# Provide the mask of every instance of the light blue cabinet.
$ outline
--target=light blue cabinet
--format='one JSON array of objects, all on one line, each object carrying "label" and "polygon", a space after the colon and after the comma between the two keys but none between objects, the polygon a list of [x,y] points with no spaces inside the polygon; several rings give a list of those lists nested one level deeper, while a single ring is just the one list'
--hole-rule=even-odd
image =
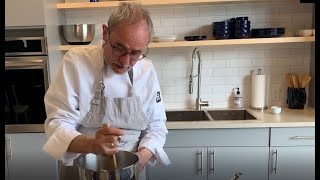
[{"label": "light blue cabinet", "polygon": [[315,131],[314,127],[297,127],[295,128],[271,128],[270,146],[269,167],[269,180],[281,180],[285,179],[296,180],[315,180]]},{"label": "light blue cabinet", "polygon": [[8,171],[6,174],[6,180],[16,180],[27,179],[34,180],[38,179],[53,180],[58,180],[57,161],[51,157],[42,150],[42,146],[45,144],[46,138],[44,133],[19,133],[17,134],[6,134],[6,158]]},{"label": "light blue cabinet", "polygon": [[148,166],[148,180],[174,180],[178,179],[189,180],[225,180],[223,179],[230,180],[237,172],[242,173],[243,179],[250,180],[268,180],[269,133],[269,128],[242,128],[240,129],[216,129],[170,130],[167,139],[164,150],[167,153],[172,164],[165,167],[161,167],[157,166],[153,167]]},{"label": "light blue cabinet", "polygon": [[223,129],[171,130],[170,129],[164,149],[172,163],[171,165],[164,167],[154,166],[156,167],[147,167],[148,180],[174,180],[178,179],[189,180],[230,180],[237,174],[243,174],[237,179],[254,180],[281,180],[285,179],[296,180],[315,180],[315,162],[314,127],[299,127],[277,128],[255,128]]},{"label": "light blue cabinet", "polygon": [[208,180],[229,180],[237,174],[242,174],[239,176],[239,180],[243,179],[248,180],[268,180],[268,165],[269,147],[210,147],[208,150],[209,155],[208,156]]},{"label": "light blue cabinet", "polygon": [[165,166],[153,168],[149,167],[148,172],[148,179],[151,180],[207,180],[207,147],[198,147],[194,148],[190,147],[184,148],[176,148],[164,148],[172,163],[170,166]]},{"label": "light blue cabinet", "polygon": [[315,180],[315,146],[298,146],[296,147],[271,147],[270,150],[270,180],[282,180],[286,179],[295,180]]}]

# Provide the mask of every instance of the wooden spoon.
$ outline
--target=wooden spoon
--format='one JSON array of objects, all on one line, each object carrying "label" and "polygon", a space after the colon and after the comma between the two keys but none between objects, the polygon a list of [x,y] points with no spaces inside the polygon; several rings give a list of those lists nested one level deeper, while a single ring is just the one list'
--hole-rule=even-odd
[{"label": "wooden spoon", "polygon": [[292,74],[293,87],[296,88],[300,87],[299,86],[299,84],[297,76],[294,74]]},{"label": "wooden spoon", "polygon": [[293,86],[292,78],[292,74],[291,73],[287,73],[286,75],[286,79],[288,84],[288,87],[292,88]]},{"label": "wooden spoon", "polygon": [[[111,155],[113,156],[113,161],[115,169],[117,169],[117,163],[115,154]],[[106,127],[110,127],[110,125],[108,124],[103,124],[104,129]]]},{"label": "wooden spoon", "polygon": [[311,76],[307,75],[305,75],[302,77],[301,88],[305,88],[310,81],[311,80]]}]

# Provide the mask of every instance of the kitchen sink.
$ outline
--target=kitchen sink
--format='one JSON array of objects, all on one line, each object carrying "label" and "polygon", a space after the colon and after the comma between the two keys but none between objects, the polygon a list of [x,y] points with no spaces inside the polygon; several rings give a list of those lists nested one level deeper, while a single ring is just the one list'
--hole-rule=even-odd
[{"label": "kitchen sink", "polygon": [[211,111],[206,111],[209,113],[213,120],[257,120],[256,118],[247,111],[245,110],[209,110]]},{"label": "kitchen sink", "polygon": [[256,118],[247,111],[245,110],[204,110],[198,111],[192,110],[190,111],[166,111],[167,121],[215,121],[236,120],[257,120]]},{"label": "kitchen sink", "polygon": [[166,111],[167,121],[206,121],[210,120],[208,116],[206,115],[205,111]]}]

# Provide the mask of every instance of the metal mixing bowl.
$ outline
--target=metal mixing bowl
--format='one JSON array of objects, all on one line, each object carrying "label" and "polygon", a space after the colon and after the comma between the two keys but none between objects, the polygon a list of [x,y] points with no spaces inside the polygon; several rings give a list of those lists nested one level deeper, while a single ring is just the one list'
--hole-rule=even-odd
[{"label": "metal mixing bowl", "polygon": [[95,24],[75,24],[73,25],[61,25],[60,28],[60,33],[63,38],[68,44],[73,45],[86,45],[91,43],[95,35]]}]

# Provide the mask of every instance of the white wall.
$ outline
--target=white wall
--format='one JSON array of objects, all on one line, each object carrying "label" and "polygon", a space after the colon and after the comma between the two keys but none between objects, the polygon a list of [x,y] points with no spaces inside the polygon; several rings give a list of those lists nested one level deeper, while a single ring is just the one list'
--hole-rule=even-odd
[{"label": "white wall", "polygon": [[[200,47],[203,61],[202,82],[202,90],[201,99],[210,101],[210,107],[219,108],[232,107],[232,89],[239,86],[243,94],[246,108],[250,105],[250,100],[251,86],[250,75],[252,71],[262,67],[264,73],[270,75],[270,88],[269,105],[285,105],[287,84],[285,78],[286,72],[301,73],[299,72],[310,73],[311,43],[289,43],[287,44],[247,45],[227,46],[214,46]],[[209,39],[212,39],[212,33],[210,28],[212,22],[225,20],[229,18],[240,16],[248,16],[251,21],[252,28],[285,27],[286,31],[285,36],[292,36],[297,29],[312,28],[312,5],[308,4],[290,3],[275,3],[273,4],[243,4],[188,6],[173,6],[158,8],[147,8],[151,13],[154,24],[156,34],[178,34],[180,39],[187,35],[207,35]],[[163,93],[163,98],[167,109],[178,108],[193,108],[196,95],[196,91],[193,95],[188,94],[188,88],[191,60],[191,54],[194,47],[186,48],[173,48],[151,49],[148,58],[152,60],[157,71]],[[101,38],[101,24],[106,23],[110,14],[110,9],[102,10],[66,10],[67,24],[80,23],[90,23],[97,24],[96,29],[96,36],[92,44],[97,43]]]},{"label": "white wall", "polygon": [[62,41],[60,37],[59,29],[59,25],[61,24],[65,24],[66,22],[65,13],[64,13],[56,8],[56,4],[64,2],[64,0],[44,0],[44,7],[46,27],[46,32],[48,48],[49,73],[49,84],[50,84],[55,75],[56,70],[63,57],[64,53],[59,50],[59,45],[61,45]]}]

